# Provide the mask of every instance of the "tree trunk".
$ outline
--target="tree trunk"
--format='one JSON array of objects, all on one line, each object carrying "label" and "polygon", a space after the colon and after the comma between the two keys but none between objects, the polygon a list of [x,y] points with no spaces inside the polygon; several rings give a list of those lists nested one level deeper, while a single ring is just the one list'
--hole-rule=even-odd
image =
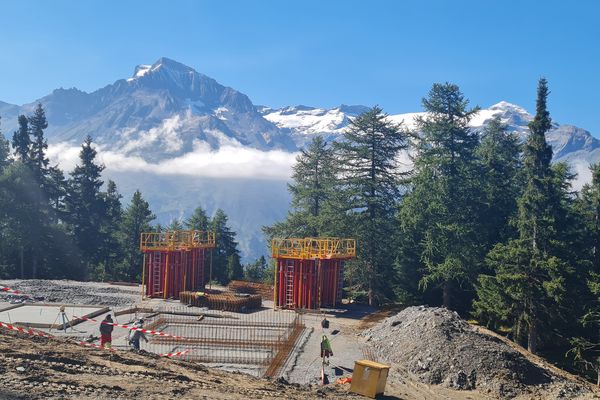
[{"label": "tree trunk", "polygon": [[529,322],[528,343],[528,349],[531,353],[535,354],[537,353],[538,331],[538,322],[536,318],[532,317],[530,324]]},{"label": "tree trunk", "polygon": [[450,309],[451,303],[451,286],[449,281],[445,281],[443,285],[443,307]]},{"label": "tree trunk", "polygon": [[36,279],[37,277],[37,268],[38,264],[37,255],[35,254],[33,254],[32,259],[32,279]]}]

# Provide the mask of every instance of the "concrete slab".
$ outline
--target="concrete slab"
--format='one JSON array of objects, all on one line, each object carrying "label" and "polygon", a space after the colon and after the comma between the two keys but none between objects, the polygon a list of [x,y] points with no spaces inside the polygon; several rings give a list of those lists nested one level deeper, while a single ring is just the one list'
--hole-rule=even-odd
[{"label": "concrete slab", "polygon": [[[38,327],[43,328],[45,324],[49,326],[54,324],[61,325],[63,321],[61,314],[61,304],[20,304],[22,305],[8,307],[0,310],[0,321],[19,324],[34,327]],[[104,307],[65,305],[64,310],[67,321],[73,323],[77,323],[77,317],[84,317],[88,316],[92,317],[108,310]]]}]

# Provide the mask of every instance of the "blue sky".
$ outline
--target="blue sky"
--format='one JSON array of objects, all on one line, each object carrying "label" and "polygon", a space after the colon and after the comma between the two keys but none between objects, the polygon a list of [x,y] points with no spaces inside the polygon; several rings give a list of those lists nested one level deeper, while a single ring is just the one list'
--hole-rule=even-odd
[{"label": "blue sky", "polygon": [[600,87],[600,2],[592,1],[332,1],[142,1],[15,1],[0,2],[0,100],[18,104],[32,101],[59,87],[74,87],[90,91],[131,75],[136,64],[149,64],[162,56],[170,57],[247,94],[254,103],[277,107],[300,104],[328,107],[344,104],[381,105],[389,114],[421,110],[420,101],[434,82],[448,81],[457,83],[472,103],[485,107],[502,100],[519,104],[531,111],[534,107],[536,81],[542,74],[548,78],[551,90],[550,111],[556,121],[581,126],[600,138],[598,111]]}]

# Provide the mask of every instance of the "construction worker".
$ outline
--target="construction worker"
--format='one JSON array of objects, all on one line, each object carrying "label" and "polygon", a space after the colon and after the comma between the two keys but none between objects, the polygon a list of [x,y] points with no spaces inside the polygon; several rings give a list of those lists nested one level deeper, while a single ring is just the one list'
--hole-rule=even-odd
[{"label": "construction worker", "polygon": [[112,324],[113,322],[112,318],[109,313],[104,319],[100,325],[100,346],[103,347],[111,348],[112,344],[112,334],[114,327]]},{"label": "construction worker", "polygon": [[[146,342],[148,342],[148,340],[143,332],[139,330],[135,330],[131,336],[130,341],[129,341],[135,350],[139,351],[140,349],[140,341],[142,338]],[[140,318],[138,322],[134,324],[135,329],[136,328],[142,328],[144,322],[143,318]]]}]

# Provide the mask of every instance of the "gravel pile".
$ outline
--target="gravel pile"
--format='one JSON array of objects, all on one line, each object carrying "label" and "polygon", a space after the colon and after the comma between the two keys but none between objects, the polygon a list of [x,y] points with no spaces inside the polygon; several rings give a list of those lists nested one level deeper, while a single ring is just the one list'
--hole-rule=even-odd
[{"label": "gravel pile", "polygon": [[469,390],[474,389],[503,398],[510,398],[542,391],[548,395],[552,392],[552,398],[570,398],[587,391],[587,387],[567,380],[533,363],[517,351],[499,339],[479,332],[460,318],[456,313],[443,308],[433,308],[419,306],[406,309],[362,333],[374,353],[381,359],[393,365],[389,379],[399,379],[408,372],[414,375],[423,383],[441,385],[455,389]]},{"label": "gravel pile", "polygon": [[[113,286],[105,283],[93,282],[85,282],[62,280],[2,280],[0,285],[12,288],[34,297],[37,301],[53,303],[112,306],[114,307],[127,306],[139,300],[140,296],[139,288],[123,286]],[[0,294],[0,301],[10,301],[13,296],[6,294]]]}]

